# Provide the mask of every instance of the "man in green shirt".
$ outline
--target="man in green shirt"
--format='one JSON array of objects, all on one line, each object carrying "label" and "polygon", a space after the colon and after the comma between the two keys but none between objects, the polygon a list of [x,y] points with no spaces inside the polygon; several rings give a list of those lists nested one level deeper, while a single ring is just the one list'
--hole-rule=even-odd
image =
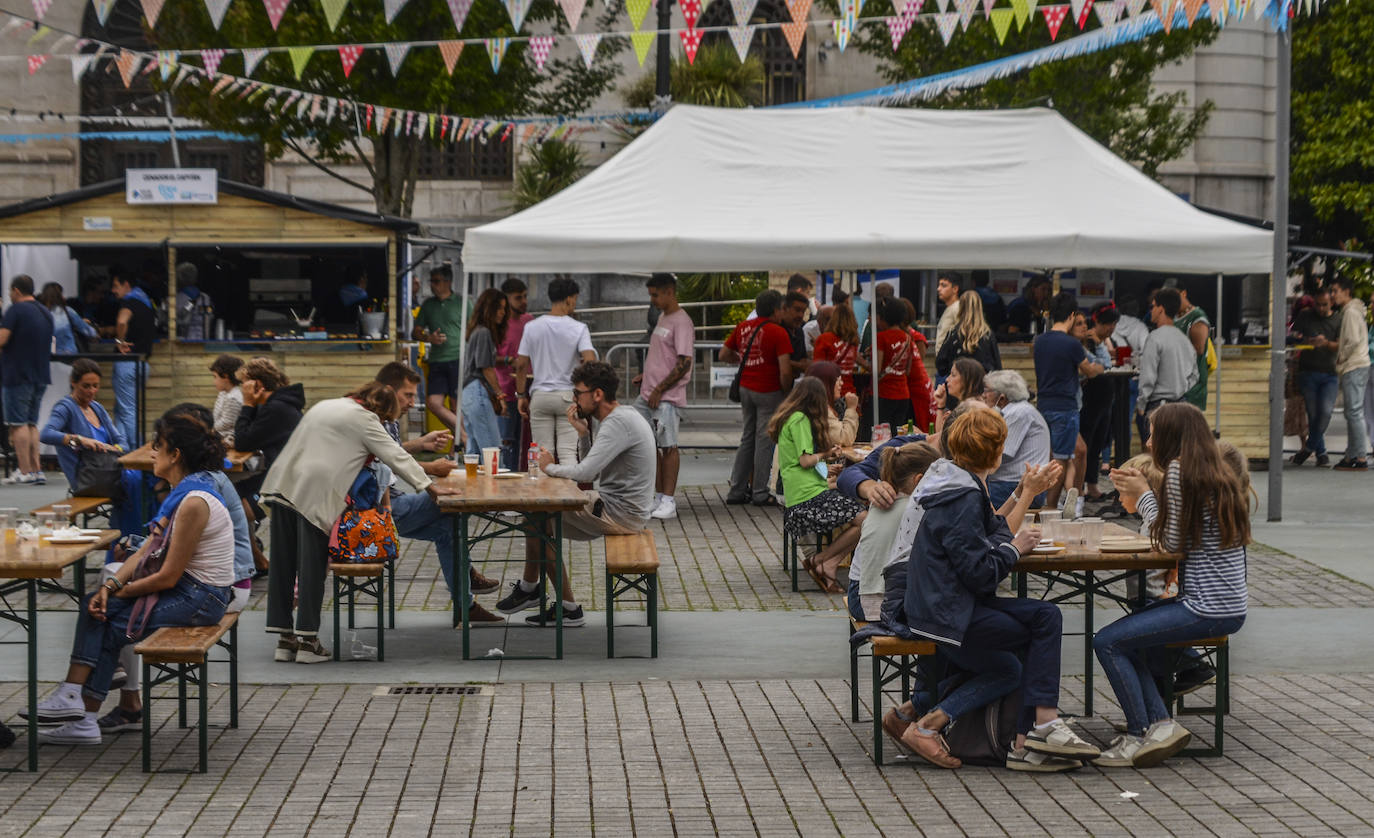
[{"label": "man in green shirt", "polygon": [[1205,411],[1207,404],[1207,385],[1209,373],[1207,362],[1207,346],[1210,334],[1210,322],[1206,314],[1201,308],[1190,303],[1186,289],[1180,286],[1178,290],[1181,296],[1182,306],[1173,324],[1186,334],[1192,344],[1197,355],[1198,377],[1197,383],[1184,395],[1185,400]]},{"label": "man in green shirt", "polygon": [[426,407],[455,434],[456,415],[447,403],[450,399],[456,406],[461,378],[460,364],[462,325],[464,311],[462,301],[453,291],[453,272],[450,266],[444,265],[431,270],[430,283],[434,295],[422,303],[413,330],[412,338],[431,344],[428,356],[428,375],[426,383]]}]

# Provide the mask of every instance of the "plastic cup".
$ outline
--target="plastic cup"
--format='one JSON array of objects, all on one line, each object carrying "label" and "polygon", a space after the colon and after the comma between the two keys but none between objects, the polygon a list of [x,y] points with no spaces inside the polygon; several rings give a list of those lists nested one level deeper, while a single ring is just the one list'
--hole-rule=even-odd
[{"label": "plastic cup", "polygon": [[52,508],[55,520],[60,524],[64,525],[70,523],[72,518],[72,507],[68,504],[54,504]]},{"label": "plastic cup", "polygon": [[497,474],[499,470],[501,449],[498,447],[483,447],[481,455],[481,464],[485,468],[488,475],[493,475]]},{"label": "plastic cup", "polygon": [[56,517],[53,512],[36,512],[37,523],[37,527],[41,535],[47,536],[52,534],[54,522]]},{"label": "plastic cup", "polygon": [[5,543],[14,543],[16,539],[15,530],[19,520],[20,512],[19,508],[0,508],[0,516],[3,520],[3,527],[0,527],[0,533],[2,533]]},{"label": "plastic cup", "polygon": [[1082,529],[1081,522],[1060,520],[1057,524],[1059,536],[1055,541],[1062,542],[1069,550],[1081,548],[1082,538]]},{"label": "plastic cup", "polygon": [[1082,543],[1085,550],[1095,552],[1100,551],[1105,522],[1100,518],[1083,518],[1078,522],[1081,528]]},{"label": "plastic cup", "polygon": [[464,462],[466,477],[470,479],[474,478],[478,475],[478,471],[481,458],[480,454],[464,454]]},{"label": "plastic cup", "polygon": [[1062,519],[1062,511],[1046,509],[1038,512],[1038,520],[1043,524],[1050,522],[1056,522]]}]

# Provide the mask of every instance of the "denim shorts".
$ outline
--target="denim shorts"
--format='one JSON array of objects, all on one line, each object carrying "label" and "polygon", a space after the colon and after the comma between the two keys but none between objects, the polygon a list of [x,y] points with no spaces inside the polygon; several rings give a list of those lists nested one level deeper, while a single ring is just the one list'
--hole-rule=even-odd
[{"label": "denim shorts", "polygon": [[47,386],[28,382],[18,382],[13,384],[6,384],[0,387],[0,394],[3,398],[3,416],[5,424],[12,427],[27,425],[38,425],[42,398]]},{"label": "denim shorts", "polygon": [[657,449],[678,448],[678,434],[680,422],[679,407],[666,401],[660,401],[658,409],[650,409],[646,399],[641,396],[633,403],[633,407],[649,424],[654,431]]},{"label": "denim shorts", "polygon": [[1059,411],[1041,412],[1051,433],[1051,455],[1053,459],[1060,460],[1072,459],[1075,449],[1080,427],[1080,413],[1074,409],[1069,411]]}]

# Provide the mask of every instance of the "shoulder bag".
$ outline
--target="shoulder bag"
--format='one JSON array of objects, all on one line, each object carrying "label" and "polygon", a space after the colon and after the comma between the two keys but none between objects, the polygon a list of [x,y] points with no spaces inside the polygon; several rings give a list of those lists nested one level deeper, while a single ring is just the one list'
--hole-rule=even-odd
[{"label": "shoulder bag", "polygon": [[330,563],[368,564],[395,561],[399,552],[395,526],[389,509],[379,507],[370,499],[379,497],[379,487],[374,471],[365,467],[355,479],[346,499],[347,506],[331,530],[327,553]]},{"label": "shoulder bag", "polygon": [[80,451],[71,491],[73,496],[82,497],[107,497],[117,504],[125,500],[125,493],[123,483],[123,469],[118,460],[119,454],[115,452],[86,450]]},{"label": "shoulder bag", "polygon": [[747,363],[753,342],[768,323],[762,321],[751,335],[747,342],[738,367],[728,390],[728,399],[734,403],[740,403],[741,399],[740,389],[743,369]]}]

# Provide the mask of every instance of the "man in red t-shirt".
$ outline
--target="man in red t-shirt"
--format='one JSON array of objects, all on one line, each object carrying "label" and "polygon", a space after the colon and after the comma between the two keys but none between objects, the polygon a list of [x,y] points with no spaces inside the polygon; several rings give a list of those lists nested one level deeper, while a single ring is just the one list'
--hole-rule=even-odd
[{"label": "man in red t-shirt", "polygon": [[787,332],[780,324],[783,296],[775,290],[766,290],[756,297],[756,316],[738,325],[726,341],[720,353],[722,363],[739,363],[744,354],[740,382],[740,400],[743,411],[743,431],[733,466],[726,503],[743,504],[751,501],[758,506],[774,505],[768,484],[775,444],[767,432],[767,424],[780,403],[791,381],[790,357],[793,345]]},{"label": "man in red t-shirt", "polygon": [[893,437],[901,433],[900,428],[912,419],[912,407],[908,385],[908,378],[915,355],[912,338],[901,326],[905,319],[905,306],[896,297],[882,297],[876,303],[879,378],[878,383],[879,408],[878,424],[888,423]]}]

